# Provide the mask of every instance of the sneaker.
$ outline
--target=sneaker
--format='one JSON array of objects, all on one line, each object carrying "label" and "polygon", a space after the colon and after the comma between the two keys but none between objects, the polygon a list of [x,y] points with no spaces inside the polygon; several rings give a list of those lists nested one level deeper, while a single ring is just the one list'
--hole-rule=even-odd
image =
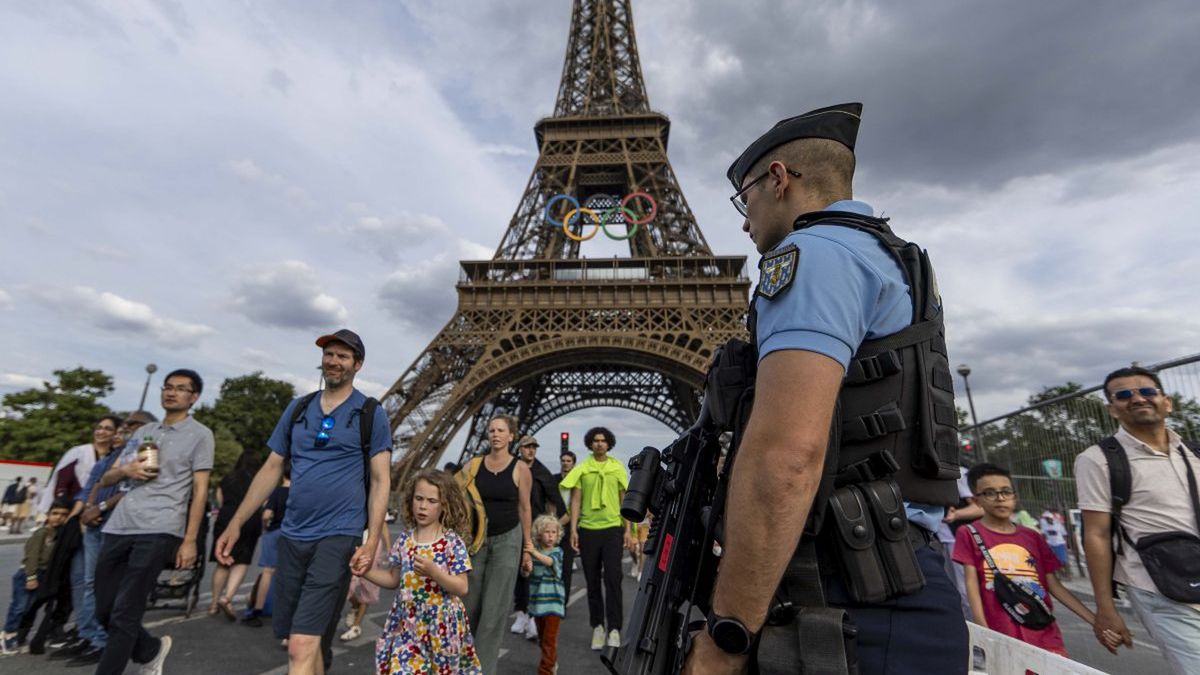
[{"label": "sneaker", "polygon": [[595,626],[593,630],[591,645],[591,649],[594,651],[599,651],[604,648],[605,640],[604,626]]},{"label": "sneaker", "polygon": [[52,660],[71,658],[75,657],[91,648],[90,642],[86,639],[80,638],[58,649],[50,654],[48,658]]},{"label": "sneaker", "polygon": [[526,632],[530,623],[531,623],[530,618],[526,612],[518,611],[516,614],[516,618],[509,631],[515,634],[520,634]]},{"label": "sneaker", "polygon": [[636,565],[632,565],[630,571],[630,576],[633,578],[640,578],[640,568]]},{"label": "sneaker", "polygon": [[0,633],[0,653],[7,655],[18,653],[18,645],[16,637],[16,633]]},{"label": "sneaker", "polygon": [[98,664],[104,652],[104,648],[93,647],[71,659],[65,663],[65,667],[78,667]]},{"label": "sneaker", "polygon": [[340,635],[339,639],[344,642],[348,642],[357,638],[361,635],[362,631],[360,626],[351,626],[350,628]]},{"label": "sneaker", "polygon": [[355,619],[356,609],[351,608],[347,613],[344,619],[343,624],[348,628],[355,626]]},{"label": "sneaker", "polygon": [[536,623],[532,617],[527,621],[527,626],[524,632],[524,637],[529,640],[536,640],[538,637],[538,632]]},{"label": "sneaker", "polygon": [[607,646],[614,648],[620,648],[620,635],[618,630],[614,629],[609,632],[607,640]]},{"label": "sneaker", "polygon": [[163,671],[163,664],[172,646],[172,641],[170,636],[163,636],[161,639],[160,648],[155,657],[150,661],[142,665],[140,669],[140,675],[162,675]]}]

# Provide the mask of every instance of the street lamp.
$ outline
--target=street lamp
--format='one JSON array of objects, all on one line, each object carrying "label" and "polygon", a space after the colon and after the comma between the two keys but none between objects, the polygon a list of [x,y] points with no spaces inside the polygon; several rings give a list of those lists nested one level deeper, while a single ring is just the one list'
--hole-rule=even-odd
[{"label": "street lamp", "polygon": [[147,376],[137,411],[144,411],[144,405],[147,395],[151,377],[157,370],[157,366],[151,362],[145,368]]},{"label": "street lamp", "polygon": [[961,364],[957,369],[957,373],[962,376],[968,399],[976,445],[978,448],[980,461],[986,460],[986,450],[982,440],[982,435],[978,425],[973,399],[969,385],[969,381],[968,377],[971,372],[970,368],[965,364]]}]

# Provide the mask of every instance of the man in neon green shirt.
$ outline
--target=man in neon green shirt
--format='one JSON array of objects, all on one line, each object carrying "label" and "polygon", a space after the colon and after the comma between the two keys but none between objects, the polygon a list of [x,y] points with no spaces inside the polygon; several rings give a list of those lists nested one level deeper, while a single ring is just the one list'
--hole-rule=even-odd
[{"label": "man in neon green shirt", "polygon": [[598,651],[605,647],[605,619],[607,619],[607,645],[619,647],[623,614],[621,585],[622,581],[621,559],[623,551],[632,545],[630,526],[620,515],[620,505],[628,485],[628,472],[618,461],[607,456],[615,443],[615,437],[606,427],[595,427],[586,433],[584,437],[593,454],[573,469],[561,482],[560,487],[571,490],[571,546],[580,556],[587,584],[589,617],[593,632],[591,648]]}]

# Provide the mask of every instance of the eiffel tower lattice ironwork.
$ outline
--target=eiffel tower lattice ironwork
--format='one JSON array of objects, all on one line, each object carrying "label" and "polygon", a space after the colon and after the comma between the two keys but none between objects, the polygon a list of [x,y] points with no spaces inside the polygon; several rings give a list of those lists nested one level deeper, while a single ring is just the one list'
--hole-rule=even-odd
[{"label": "eiffel tower lattice ironwork", "polygon": [[[681,432],[697,415],[704,374],[716,348],[730,338],[743,335],[749,287],[744,256],[716,256],[711,252],[679,187],[666,154],[670,120],[649,107],[637,51],[630,0],[575,0],[563,73],[554,114],[535,125],[539,156],[524,194],[492,261],[462,261],[456,314],[382,398],[400,454],[397,473],[434,464],[463,424],[470,424],[463,456],[484,448],[486,420],[499,411],[517,416],[521,434],[533,434],[560,415],[590,407],[609,406],[642,412]],[[626,239],[631,256],[600,259],[580,258],[581,239],[596,234],[602,221],[605,231]]]}]

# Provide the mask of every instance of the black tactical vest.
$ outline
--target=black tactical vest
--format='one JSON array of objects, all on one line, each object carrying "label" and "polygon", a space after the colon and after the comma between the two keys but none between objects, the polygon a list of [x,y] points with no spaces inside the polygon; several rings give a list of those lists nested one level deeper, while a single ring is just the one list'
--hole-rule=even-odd
[{"label": "black tactical vest", "polygon": [[[893,234],[885,219],[872,218],[849,212],[821,211],[802,215],[795,222],[794,231],[818,224],[849,227],[874,235],[899,263],[911,293],[913,310],[911,325],[897,333],[862,343],[850,360],[833,416],[825,471],[806,531],[814,534],[820,530],[825,506],[834,486],[881,478],[892,472],[906,501],[948,506],[958,503],[956,481],[959,477],[957,419],[944,331],[941,302],[934,273],[925,251]],[[752,298],[749,320],[752,344],[757,345],[755,298]]]}]

